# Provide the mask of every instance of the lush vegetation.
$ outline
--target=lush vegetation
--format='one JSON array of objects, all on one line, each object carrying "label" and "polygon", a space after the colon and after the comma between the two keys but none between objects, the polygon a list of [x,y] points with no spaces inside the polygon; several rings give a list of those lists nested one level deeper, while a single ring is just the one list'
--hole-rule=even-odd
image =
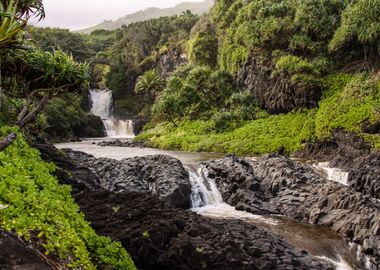
[{"label": "lush vegetation", "polygon": [[[153,145],[158,147],[197,151],[235,152],[241,154],[258,154],[276,151],[291,153],[302,149],[305,143],[317,140],[330,140],[336,130],[354,132],[372,143],[374,148],[379,148],[380,136],[372,127],[380,121],[379,106],[380,99],[377,73],[379,66],[379,6],[376,1],[358,0],[353,1],[339,0],[334,1],[318,0],[303,1],[299,0],[265,1],[260,0],[218,0],[209,15],[201,18],[192,29],[188,44],[189,61],[194,65],[186,70],[181,66],[172,76],[153,107],[153,119],[139,139],[145,139]],[[211,75],[222,73],[235,79],[226,81]],[[218,83],[216,88],[211,78],[217,78]]]},{"label": "lush vegetation", "polygon": [[[78,94],[85,93],[89,86],[90,77],[88,64],[75,62],[74,52],[66,53],[57,48],[45,51],[32,45],[25,37],[27,23],[30,15],[45,16],[41,0],[5,0],[0,2],[0,139],[0,229],[15,232],[32,246],[39,250],[54,265],[61,268],[80,269],[136,269],[127,251],[117,242],[112,242],[110,238],[98,236],[80,212],[79,206],[74,203],[70,187],[60,185],[52,174],[55,169],[54,165],[45,163],[41,158],[39,152],[28,145],[24,138],[24,134],[29,135],[39,133],[49,127],[50,117],[54,119],[63,112],[71,116],[61,115],[63,119],[67,117],[76,118],[78,127],[83,121],[76,110],[79,106]],[[70,107],[62,101],[66,98],[74,103]],[[66,122],[55,123],[57,129],[61,124],[65,130]],[[45,108],[48,114],[42,113]]]},{"label": "lush vegetation", "polygon": [[[94,269],[101,266],[102,268],[111,267],[115,269],[135,269],[133,262],[126,251],[122,248],[120,243],[112,242],[109,238],[97,236],[95,232],[86,221],[71,197],[71,187],[61,185],[51,174],[54,170],[54,165],[43,162],[38,151],[30,147],[19,132],[18,138],[13,144],[0,154],[0,203],[2,207],[0,211],[0,227],[10,231],[15,231],[28,242],[31,238],[38,239],[37,243],[42,252],[48,257],[56,256],[68,267],[75,269]],[[0,136],[3,136],[9,132],[8,128],[1,128]]]}]

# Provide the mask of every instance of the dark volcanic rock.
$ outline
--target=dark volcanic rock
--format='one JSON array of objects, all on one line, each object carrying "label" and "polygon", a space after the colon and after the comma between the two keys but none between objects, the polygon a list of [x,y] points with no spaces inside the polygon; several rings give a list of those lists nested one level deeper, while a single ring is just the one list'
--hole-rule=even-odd
[{"label": "dark volcanic rock", "polygon": [[341,131],[336,131],[333,138],[328,141],[308,145],[301,153],[297,153],[295,157],[299,157],[309,159],[315,159],[321,161],[329,161],[329,167],[333,168],[337,168],[345,170],[349,173],[348,185],[357,191],[375,198],[380,199],[380,152],[378,151],[371,154],[371,145],[362,138],[354,134]]},{"label": "dark volcanic rock", "polygon": [[[261,207],[262,212],[268,211],[266,205],[270,204],[278,212],[294,220],[328,226],[334,231],[344,236],[350,241],[363,246],[370,246],[370,248],[363,251],[372,255],[373,264],[380,267],[380,203],[374,199],[370,199],[362,194],[355,191],[351,188],[325,179],[313,171],[311,167],[304,165],[283,157],[275,156],[265,156],[256,162],[244,160],[232,157],[210,162],[205,165],[210,172],[207,177],[215,179],[221,191],[226,192],[225,196],[234,196],[230,194],[231,187],[226,186],[238,185],[232,188],[237,191],[243,189],[247,194],[235,202],[235,206],[257,204],[256,208],[242,207],[242,209],[258,213],[257,207]],[[219,169],[225,167],[229,169],[235,168],[235,175],[241,174],[246,181],[231,181],[231,173]],[[254,183],[254,189],[247,188],[247,183]],[[245,170],[239,169],[244,165]]]},{"label": "dark volcanic rock", "polygon": [[83,153],[70,150],[66,150],[67,155],[76,162],[90,169],[100,180],[99,184],[103,188],[115,192],[128,191],[149,193],[169,203],[173,206],[188,209],[191,205],[190,197],[191,191],[191,186],[188,173],[185,169],[180,161],[174,158],[168,156],[160,155],[130,158],[121,160],[105,159],[106,158],[97,159],[90,155]]},{"label": "dark volcanic rock", "polygon": [[317,87],[305,84],[297,84],[292,82],[290,76],[273,77],[271,72],[275,69],[273,63],[269,60],[265,61],[259,56],[250,59],[244,64],[238,72],[236,80],[238,84],[241,88],[250,90],[252,94],[261,106],[272,113],[284,113],[289,112],[297,108],[309,108],[317,106],[317,103],[321,95],[321,90]]},{"label": "dark volcanic rock", "polygon": [[138,142],[130,141],[122,141],[118,139],[117,140],[111,141],[103,141],[97,144],[98,145],[103,147],[107,146],[124,147],[135,147],[142,148],[146,147],[144,141],[136,141]]},{"label": "dark volcanic rock", "polygon": [[78,136],[82,138],[92,138],[103,137],[106,135],[104,125],[102,121],[101,117],[90,114],[86,116],[87,124],[79,128],[75,132],[76,136]]},{"label": "dark volcanic rock", "polygon": [[12,234],[9,233],[2,230],[0,230],[0,270],[46,270],[55,269],[50,266],[32,249],[26,246],[22,241]]},{"label": "dark volcanic rock", "polygon": [[222,195],[224,201],[233,206],[235,206],[237,210],[242,210],[261,215],[274,214],[280,214],[274,207],[267,203],[261,192],[256,192],[261,189],[261,180],[255,176],[252,165],[249,161],[235,156],[229,156],[221,160],[215,160],[203,163],[207,172],[207,176],[215,180]]},{"label": "dark volcanic rock", "polygon": [[349,133],[344,131],[340,131],[336,131],[331,139],[324,141],[319,141],[315,143],[309,143],[306,147],[302,152],[296,154],[295,157],[312,160],[313,159],[323,161],[332,161],[332,166],[342,168],[350,168],[353,160],[364,155],[369,154],[371,149],[371,145],[362,138],[353,133]]},{"label": "dark volcanic rock", "polygon": [[[353,160],[352,164],[348,170],[350,172],[348,184],[357,191],[370,196],[374,198],[380,199],[380,151],[363,156]],[[340,167],[338,163],[336,167]]]},{"label": "dark volcanic rock", "polygon": [[303,252],[296,251],[282,240],[252,225],[236,220],[220,220],[203,217],[189,211],[169,207],[163,202],[156,198],[140,193],[112,193],[108,191],[94,191],[92,192],[84,192],[76,196],[76,200],[96,231],[100,234],[109,236],[114,239],[119,240],[132,255],[139,269],[153,269],[157,270],[170,269],[213,269],[224,270],[265,269],[269,270],[324,269],[333,269],[320,262],[316,261]]},{"label": "dark volcanic rock", "polygon": [[32,144],[40,151],[42,157],[45,161],[54,163],[58,166],[54,174],[57,178],[61,184],[71,185],[74,193],[78,192],[85,189],[96,189],[100,188],[100,181],[99,177],[90,170],[90,169],[71,159],[66,155],[64,151],[58,149],[53,145],[44,141],[37,141]]}]

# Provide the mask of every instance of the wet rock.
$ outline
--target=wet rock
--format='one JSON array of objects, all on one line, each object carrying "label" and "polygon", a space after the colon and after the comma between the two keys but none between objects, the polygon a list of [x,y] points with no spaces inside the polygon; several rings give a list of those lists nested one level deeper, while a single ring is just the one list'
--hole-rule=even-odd
[{"label": "wet rock", "polygon": [[103,137],[106,135],[105,132],[105,128],[102,120],[101,117],[90,114],[88,114],[86,118],[86,124],[78,129],[75,133],[76,133],[76,135],[82,138],[92,138]]},{"label": "wet rock", "polygon": [[167,202],[173,206],[187,209],[191,207],[190,195],[191,193],[191,186],[188,173],[185,169],[180,161],[174,158],[168,156],[162,155],[128,158],[119,161],[105,158],[97,159],[90,155],[83,153],[70,150],[66,150],[65,153],[78,164],[90,169],[98,178],[100,187],[114,192],[131,191],[151,194]]},{"label": "wet rock", "polygon": [[223,269],[227,270],[262,269],[284,270],[309,269],[332,269],[330,266],[315,260],[303,252],[297,251],[281,239],[253,225],[237,220],[214,219],[203,217],[189,211],[171,207],[157,198],[140,193],[114,193],[107,191],[94,191],[78,194],[75,199],[96,231],[102,235],[106,235],[121,242],[133,257],[139,269],[195,269]]},{"label": "wet rock", "polygon": [[380,151],[362,156],[353,160],[352,164],[348,170],[350,172],[348,182],[349,186],[362,193],[370,196],[377,199],[380,199]]},{"label": "wet rock", "polygon": [[46,261],[42,259],[36,251],[30,248],[23,243],[19,238],[12,234],[4,231],[0,229],[0,269],[5,270],[50,270],[54,268],[49,265]]},{"label": "wet rock", "polygon": [[379,151],[371,153],[371,145],[362,138],[354,134],[341,131],[336,131],[333,138],[331,140],[323,142],[317,142],[316,144],[307,146],[302,153],[295,154],[299,157],[307,159],[315,159],[321,161],[329,161],[329,167],[334,168],[338,168],[349,172],[348,185],[357,191],[375,198],[380,199],[380,153]]},{"label": "wet rock", "polygon": [[[297,221],[327,226],[350,241],[368,247],[366,253],[373,252],[372,260],[374,265],[380,267],[380,204],[377,200],[371,199],[349,187],[327,180],[314,172],[312,168],[284,157],[267,155],[263,157],[257,162],[231,157],[206,163],[206,169],[210,171],[208,177],[214,179],[225,197],[231,197],[231,190],[237,194],[241,194],[240,188],[247,193],[234,203],[240,211],[239,204],[248,205],[256,205],[260,210],[247,208],[242,209],[256,214],[261,211],[269,213],[275,211]],[[247,181],[258,181],[261,186],[254,191],[247,189]],[[271,205],[272,209],[268,209],[267,205]],[[234,184],[238,186],[231,189]]]},{"label": "wet rock", "polygon": [[97,144],[98,145],[103,147],[107,146],[124,147],[135,147],[142,148],[146,147],[144,141],[139,141],[135,142],[131,140],[129,141],[122,141],[118,139],[117,140],[111,141],[103,141]]},{"label": "wet rock", "polygon": [[263,199],[262,193],[258,192],[261,188],[261,180],[255,176],[252,165],[249,161],[233,155],[220,160],[215,160],[203,163],[207,173],[207,177],[214,179],[218,187],[222,194],[223,200],[230,205],[235,206],[237,210],[246,211],[259,215],[274,214],[281,214]]}]

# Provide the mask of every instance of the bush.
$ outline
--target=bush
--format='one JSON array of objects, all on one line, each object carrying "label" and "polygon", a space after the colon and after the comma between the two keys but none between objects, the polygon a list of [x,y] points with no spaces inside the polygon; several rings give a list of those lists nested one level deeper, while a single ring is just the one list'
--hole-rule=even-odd
[{"label": "bush", "polygon": [[[114,269],[136,269],[129,255],[118,242],[113,242],[107,237],[98,236],[80,212],[79,206],[75,204],[71,196],[71,187],[58,184],[57,178],[50,175],[54,170],[54,165],[43,162],[38,151],[30,147],[19,132],[18,139],[4,151],[0,153],[0,204],[6,207],[0,211],[0,227],[6,230],[15,232],[27,241],[37,241],[34,245],[40,248],[43,253],[48,256],[58,257],[63,261],[67,262],[67,267],[71,269],[94,269],[98,266]],[[12,130],[2,127],[0,131],[0,138],[7,134]]]}]

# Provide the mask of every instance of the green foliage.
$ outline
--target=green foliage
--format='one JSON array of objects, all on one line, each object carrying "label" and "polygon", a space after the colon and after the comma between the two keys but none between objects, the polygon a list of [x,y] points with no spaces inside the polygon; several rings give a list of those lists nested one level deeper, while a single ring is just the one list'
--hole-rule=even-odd
[{"label": "green foliage", "polygon": [[152,104],[157,94],[159,94],[163,89],[165,85],[164,82],[153,69],[149,71],[145,72],[143,75],[138,78],[135,88],[135,92],[138,94],[143,94],[147,100],[148,104]]},{"label": "green foliage", "polygon": [[228,99],[234,91],[233,79],[229,74],[223,71],[213,71],[208,67],[200,66],[194,67],[181,67],[170,79],[167,86],[153,107],[153,114],[156,118],[173,121],[176,118],[186,116],[192,118],[209,117],[213,110],[223,107],[226,103]]},{"label": "green foliage", "polygon": [[52,53],[57,50],[61,50],[73,56],[75,60],[83,62],[89,59],[93,56],[95,52],[91,50],[91,49],[86,42],[86,39],[81,35],[77,33],[72,32],[67,29],[51,28],[43,28],[29,27],[28,32],[31,36],[39,48],[43,51],[51,52]]},{"label": "green foliage", "polygon": [[207,151],[212,152],[235,153],[241,155],[256,155],[271,152],[276,152],[283,149],[288,153],[291,153],[302,148],[304,143],[313,139],[314,125],[313,117],[314,111],[309,112],[298,112],[281,115],[271,116],[247,122],[239,128],[221,133],[217,133],[213,132],[213,125],[212,121],[193,120],[193,121],[186,120],[179,123],[177,128],[167,123],[160,124],[138,136],[136,140],[144,139],[149,141],[152,146],[168,149],[178,149],[186,151]]},{"label": "green foliage", "polygon": [[[59,185],[57,179],[50,174],[54,171],[54,166],[43,162],[38,151],[29,147],[19,132],[18,140],[0,154],[0,201],[2,205],[7,205],[6,209],[0,210],[0,226],[4,229],[15,232],[28,241],[36,241],[36,236],[39,240],[37,244],[46,255],[58,256],[67,262],[67,267],[71,269],[94,269],[99,266],[114,269],[136,269],[128,253],[121,247],[120,243],[112,242],[109,238],[97,236],[95,232],[85,220],[83,214],[79,213],[79,208],[72,199],[70,187]],[[2,128],[0,132],[1,137],[10,132],[9,128]]]},{"label": "green foliage", "polygon": [[320,108],[316,115],[316,135],[321,139],[330,137],[335,129],[343,129],[349,131],[353,131],[360,134],[363,122],[367,120],[373,123],[379,120],[380,115],[377,109],[380,103],[380,92],[376,84],[369,79],[366,75],[361,74],[351,78],[346,76],[339,75],[330,77],[326,81],[326,86],[332,88],[329,92],[327,97],[320,102]]},{"label": "green foliage", "polygon": [[110,49],[109,54],[111,70],[108,76],[108,86],[114,93],[116,98],[124,98],[128,96],[134,95],[135,83],[138,77],[145,72],[154,68],[158,54],[161,48],[165,46],[168,48],[174,47],[176,51],[182,51],[184,40],[187,39],[192,28],[198,19],[198,16],[189,13],[185,13],[179,16],[165,17],[131,24],[116,32],[116,42]]},{"label": "green foliage", "polygon": [[86,121],[87,115],[81,107],[81,100],[80,96],[73,94],[68,94],[61,97],[57,97],[50,100],[46,107],[44,111],[47,118],[48,127],[46,130],[47,133],[54,138],[66,138],[76,136],[81,128],[87,124]]},{"label": "green foliage", "polygon": [[18,11],[17,1],[11,0],[5,6],[3,2],[0,2],[0,48],[8,48],[14,45],[21,44],[22,40],[18,37],[22,32],[26,24],[24,21],[17,17]]},{"label": "green foliage", "polygon": [[[333,39],[331,40],[330,47],[332,50],[336,50],[348,45],[352,42],[358,42],[363,45],[376,46],[375,50],[379,49],[378,45],[380,38],[380,23],[379,19],[380,15],[380,4],[378,1],[368,0],[357,0],[352,2],[344,11],[342,15],[341,25],[335,33]],[[379,55],[377,51],[375,55]]]},{"label": "green foliage", "polygon": [[209,17],[203,15],[198,21],[193,28],[191,32],[192,37],[189,42],[189,48],[188,53],[190,62],[193,64],[214,67],[217,65],[218,51],[218,39],[216,33],[215,28],[212,22]]},{"label": "green foliage", "polygon": [[[303,148],[306,142],[329,139],[336,130],[352,131],[361,136],[373,145],[374,149],[380,149],[380,136],[376,134],[364,134],[362,130],[363,123],[376,123],[380,118],[380,87],[378,82],[367,75],[334,74],[320,80],[325,90],[318,109],[271,116],[256,107],[250,94],[246,92],[239,92],[232,94],[224,105],[219,107],[225,109],[217,111],[210,108],[211,120],[189,120],[185,110],[178,110],[186,116],[176,120],[176,125],[162,123],[151,127],[136,138],[136,140],[145,139],[153,146],[168,149],[178,149],[188,151],[205,151],[242,154],[243,155],[261,154],[283,150],[288,153],[292,153]],[[179,78],[175,83],[180,84]]]},{"label": "green foliage", "polygon": [[61,51],[55,51],[52,53],[37,50],[29,52],[21,51],[15,51],[11,53],[5,58],[4,68],[4,75],[15,80],[12,81],[17,84],[7,86],[7,91],[12,90],[17,92],[21,92],[26,96],[36,90],[40,90],[51,97],[58,94],[62,91],[67,92],[76,92],[87,88],[90,76],[88,70],[88,65],[84,64],[79,64],[70,56]]}]

